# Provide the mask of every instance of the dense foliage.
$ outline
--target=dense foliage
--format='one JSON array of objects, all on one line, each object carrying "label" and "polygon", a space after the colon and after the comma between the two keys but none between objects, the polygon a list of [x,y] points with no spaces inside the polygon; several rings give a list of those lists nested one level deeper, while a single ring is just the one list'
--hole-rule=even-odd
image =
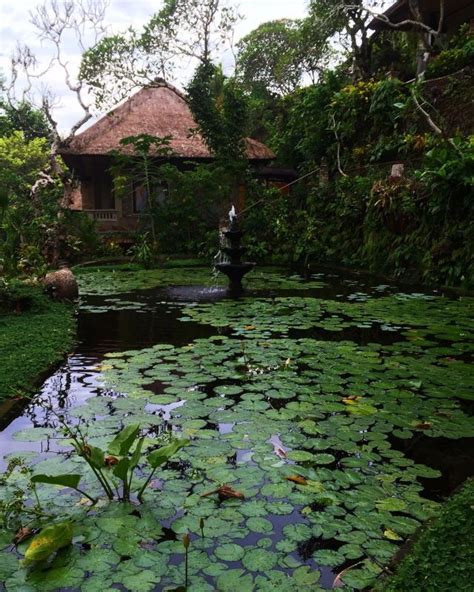
[{"label": "dense foliage", "polygon": [[11,274],[21,271],[43,273],[46,267],[48,258],[53,257],[58,230],[58,221],[57,217],[60,199],[63,191],[60,181],[47,173],[49,158],[49,146],[47,140],[43,138],[26,139],[22,131],[15,131],[12,135],[0,138],[0,181],[2,189],[3,207],[0,216],[0,225],[3,236],[0,245],[1,264],[7,274]]},{"label": "dense foliage", "polygon": [[[441,86],[430,83],[408,85],[395,78],[349,82],[341,72],[327,75],[319,84],[299,90],[285,99],[285,111],[280,118],[280,129],[273,129],[272,141],[282,163],[293,165],[301,174],[312,173],[294,189],[291,209],[285,197],[278,196],[258,212],[259,216],[266,213],[265,222],[248,219],[248,226],[257,236],[262,250],[295,262],[308,258],[320,262],[367,268],[374,272],[434,283],[474,285],[473,261],[474,235],[470,222],[472,218],[473,148],[472,138],[464,134],[463,114],[450,114],[448,123],[429,104],[435,98],[440,109],[470,93],[472,76],[465,72],[460,80]],[[437,134],[419,109],[420,104],[441,129]],[[405,164],[402,176],[391,176],[391,166],[397,163]],[[268,237],[268,227],[272,227],[272,238]]]},{"label": "dense foliage", "polygon": [[238,199],[241,188],[250,175],[245,154],[245,133],[247,125],[247,101],[239,84],[234,80],[226,79],[219,68],[209,62],[203,62],[198,68],[188,88],[188,100],[199,128],[193,131],[201,133],[214,156],[214,160],[203,165],[191,161],[178,166],[174,164],[168,138],[158,138],[143,134],[126,138],[121,141],[123,148],[131,147],[132,151],[119,150],[112,153],[113,161],[111,172],[115,180],[115,187],[118,197],[127,194],[134,183],[146,187],[147,204],[141,215],[141,225],[137,242],[133,250],[134,259],[150,266],[162,253],[185,253],[204,254],[211,257],[218,251],[217,230],[221,218]]},{"label": "dense foliage", "polygon": [[327,32],[316,26],[313,20],[307,19],[300,20],[283,19],[264,23],[239,41],[236,68],[236,76],[249,91],[264,91],[280,95],[284,95],[295,90],[305,78],[315,80],[327,62],[331,53],[329,47]]},{"label": "dense foliage", "polygon": [[72,346],[74,339],[75,320],[71,306],[50,300],[42,291],[40,287],[13,283],[7,289],[0,287],[0,368],[0,400],[10,397],[23,395],[31,390],[42,376],[51,369],[52,365],[59,362]]},{"label": "dense foliage", "polygon": [[20,124],[18,120],[11,119],[5,129],[8,135],[0,136],[0,271],[2,275],[11,276],[21,274],[42,276],[50,266],[57,266],[59,259],[75,260],[101,251],[101,247],[93,224],[86,217],[78,217],[68,208],[66,187],[68,183],[65,167],[57,160],[53,163],[48,139],[36,133],[34,127],[30,127],[30,137],[21,130],[15,130],[10,133],[10,128]]},{"label": "dense foliage", "polygon": [[220,70],[208,60],[199,65],[192,80],[188,86],[188,102],[200,131],[205,139],[208,146],[218,162],[236,170],[246,166],[245,157],[245,135],[247,120],[247,104],[242,90],[235,80],[226,79]]},{"label": "dense foliage", "polygon": [[451,39],[449,46],[437,55],[428,66],[426,74],[428,78],[433,78],[439,76],[447,75],[473,64],[474,56],[474,39],[470,31],[469,25],[465,24],[461,28],[458,34]]},{"label": "dense foliage", "polygon": [[[219,162],[216,166],[199,167],[170,184],[170,200],[160,208],[163,222],[162,245],[174,243],[177,250],[209,252],[215,247],[212,233],[220,214],[217,193],[221,191],[221,203],[236,201],[237,187],[246,185],[246,225],[251,257],[299,263],[312,261],[366,268],[374,272],[433,283],[470,286],[474,284],[472,263],[473,233],[468,222],[472,214],[471,184],[472,148],[469,114],[472,110],[472,38],[466,25],[449,41],[435,29],[439,25],[423,22],[417,1],[410,5],[416,23],[410,32],[390,29],[371,34],[372,11],[382,7],[378,0],[358,2],[311,0],[307,17],[301,20],[283,20],[264,23],[238,42],[235,78],[226,78],[214,63],[207,27],[192,51],[184,41],[174,19],[187,2],[168,3],[150,22],[135,41],[150,58],[166,57],[171,45],[198,59],[196,73],[187,89],[190,106],[200,130]],[[248,135],[266,141],[277,154],[279,165],[294,168],[304,179],[293,188],[290,207],[287,196],[258,187],[244,167],[234,167],[243,154],[242,138]],[[105,64],[123,63],[123,54],[111,44],[112,57],[102,53],[101,44],[84,58],[83,69],[93,56],[99,96],[104,89],[103,72],[98,65],[105,56]],[[412,82],[419,64],[421,42],[430,61],[423,81]],[[207,2],[208,22],[216,26],[220,2]],[[331,71],[327,58],[335,55],[335,47],[343,59]],[[220,34],[224,39],[234,17],[223,19]],[[391,177],[392,164],[404,163],[403,174]],[[197,18],[196,5],[190,2],[188,8],[193,18]],[[165,43],[163,26],[170,28],[169,44]],[[428,28],[434,44],[427,46],[425,34]],[[310,80],[317,83],[301,88],[301,84]]]},{"label": "dense foliage", "polygon": [[30,104],[26,100],[14,105],[0,98],[0,136],[2,137],[11,135],[14,131],[22,131],[26,139],[30,140],[34,138],[49,138],[51,133],[51,129],[44,114],[41,110],[36,109]]}]

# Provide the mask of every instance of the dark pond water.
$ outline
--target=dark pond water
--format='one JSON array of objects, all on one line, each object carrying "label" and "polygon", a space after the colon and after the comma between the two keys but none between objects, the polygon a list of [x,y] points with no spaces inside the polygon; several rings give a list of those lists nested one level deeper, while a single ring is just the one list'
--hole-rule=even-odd
[{"label": "dark pond water", "polygon": [[[472,335],[470,299],[454,298],[326,272],[314,275],[308,284],[273,273],[261,276],[239,300],[229,299],[224,288],[193,285],[113,291],[113,287],[102,290],[85,281],[78,318],[78,343],[73,355],[43,384],[33,402],[0,407],[0,445],[3,467],[13,455],[21,454],[41,472],[53,473],[78,471],[58,428],[57,412],[72,425],[80,424],[93,442],[102,447],[122,425],[138,420],[151,448],[173,435],[190,437],[191,443],[156,479],[146,507],[91,510],[76,517],[78,538],[71,552],[61,552],[49,568],[29,574],[22,566],[5,572],[4,590],[16,590],[12,582],[25,581],[25,590],[66,589],[95,590],[101,578],[120,590],[163,590],[183,583],[182,534],[191,532],[191,591],[331,589],[336,575],[347,568],[346,589],[362,589],[373,581],[417,525],[437,511],[437,504],[474,471],[474,429],[470,417],[472,405],[472,374],[467,371]],[[216,496],[200,496],[225,483],[244,493],[246,499],[218,502]],[[76,496],[45,493],[44,500],[62,511]],[[89,552],[101,553],[91,569],[85,568]],[[119,543],[125,528],[131,528],[129,544]],[[297,476],[304,480],[304,486],[287,479]],[[52,413],[40,401],[51,403]]]}]

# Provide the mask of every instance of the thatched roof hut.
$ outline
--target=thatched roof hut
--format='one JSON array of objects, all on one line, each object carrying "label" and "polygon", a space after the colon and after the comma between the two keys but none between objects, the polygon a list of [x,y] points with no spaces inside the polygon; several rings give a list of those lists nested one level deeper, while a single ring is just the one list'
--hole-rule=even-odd
[{"label": "thatched roof hut", "polygon": [[[70,143],[60,151],[68,166],[77,162],[77,156],[94,155],[107,155],[111,150],[118,149],[120,140],[126,137],[141,134],[161,137],[172,136],[170,147],[175,158],[180,158],[197,160],[212,159],[212,155],[204,140],[196,131],[197,125],[182,93],[170,85],[143,88],[121,105],[114,109],[85,131],[76,136]],[[260,142],[246,138],[247,158],[252,161],[268,161],[275,158],[274,152]]]},{"label": "thatched roof hut", "polygon": [[[179,90],[163,82],[161,86],[143,88],[86,130],[73,138],[59,153],[80,182],[68,195],[71,209],[85,212],[98,223],[99,230],[108,231],[132,230],[137,227],[139,214],[143,206],[143,192],[140,186],[132,186],[130,196],[115,200],[113,181],[109,171],[112,162],[111,151],[119,149],[123,152],[134,150],[131,146],[124,147],[119,143],[123,138],[143,134],[163,138],[169,136],[171,153],[168,159],[176,165],[185,168],[191,167],[190,162],[205,162],[213,159],[213,155],[200,134],[184,95]],[[274,153],[261,142],[248,138],[245,140],[247,157],[256,173],[267,166],[275,157]]]}]

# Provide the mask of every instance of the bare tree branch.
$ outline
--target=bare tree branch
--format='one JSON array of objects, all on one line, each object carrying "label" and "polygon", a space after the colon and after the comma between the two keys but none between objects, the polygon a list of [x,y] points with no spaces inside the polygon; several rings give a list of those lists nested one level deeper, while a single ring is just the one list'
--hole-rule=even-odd
[{"label": "bare tree branch", "polygon": [[358,9],[364,11],[376,20],[381,22],[391,28],[396,29],[400,29],[408,26],[412,26],[418,29],[437,37],[441,33],[444,21],[445,7],[445,0],[439,0],[439,12],[440,14],[437,28],[435,29],[424,22],[419,7],[418,2],[409,1],[410,10],[414,17],[414,19],[407,19],[395,23],[389,19],[390,18],[383,13],[379,13],[369,8],[359,5],[354,4],[345,6],[342,10],[346,11]]},{"label": "bare tree branch", "polygon": [[448,142],[458,153],[462,154],[462,152],[453,140],[453,139],[448,137],[446,133],[434,122],[431,116],[428,112],[423,106],[418,99],[416,95],[415,88],[412,86],[410,90],[411,95],[416,108],[423,116],[425,120],[434,133],[442,138]]},{"label": "bare tree branch", "polygon": [[86,100],[84,84],[74,71],[74,67],[67,59],[65,53],[66,42],[73,39],[82,53],[87,47],[95,44],[108,30],[104,23],[106,10],[111,0],[46,0],[30,12],[30,21],[36,29],[40,40],[50,46],[53,52],[47,65],[39,71],[36,57],[28,46],[18,46],[11,61],[11,69],[10,84],[7,90],[7,98],[12,105],[16,102],[17,90],[21,87],[21,99],[35,103],[33,90],[38,91],[37,83],[57,66],[63,70],[65,87],[75,96],[78,105],[83,113],[71,127],[65,140],[61,140],[58,130],[58,123],[52,114],[55,106],[51,91],[47,88],[41,92],[40,106],[53,130],[53,151],[58,150],[62,141],[69,142],[81,127],[92,118],[92,104]]},{"label": "bare tree branch", "polygon": [[334,133],[337,145],[337,165],[339,173],[344,177],[345,177],[349,176],[343,171],[341,163],[341,144],[337,129],[337,126],[334,113],[332,113],[331,116],[333,125],[332,130]]},{"label": "bare tree branch", "polygon": [[410,89],[412,98],[418,111],[423,115],[428,124],[435,133],[440,136],[444,138],[445,135],[439,126],[435,124],[428,112],[425,110],[419,101],[413,88]]}]

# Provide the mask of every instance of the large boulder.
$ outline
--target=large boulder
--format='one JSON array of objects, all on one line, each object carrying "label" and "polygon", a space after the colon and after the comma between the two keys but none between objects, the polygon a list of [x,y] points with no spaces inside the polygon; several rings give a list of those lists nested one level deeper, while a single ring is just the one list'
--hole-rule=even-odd
[{"label": "large boulder", "polygon": [[69,268],[64,268],[57,271],[48,273],[43,280],[43,285],[50,296],[55,299],[62,300],[75,300],[78,296],[78,285],[75,276]]}]

